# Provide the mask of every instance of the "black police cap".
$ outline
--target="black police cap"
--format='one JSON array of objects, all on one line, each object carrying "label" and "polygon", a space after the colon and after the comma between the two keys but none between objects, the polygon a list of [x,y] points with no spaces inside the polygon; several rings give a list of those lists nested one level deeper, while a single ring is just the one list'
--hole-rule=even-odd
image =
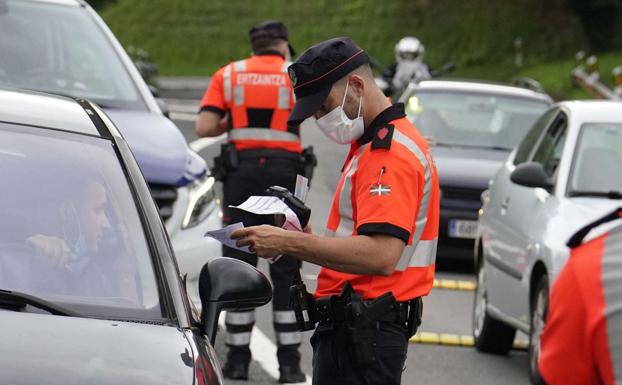
[{"label": "black police cap", "polygon": [[[255,41],[255,40],[264,38],[273,39],[282,39],[289,42],[288,35],[288,30],[286,26],[283,22],[276,20],[268,20],[255,25],[249,31],[249,37],[251,42]],[[289,44],[290,55],[294,56],[295,54],[294,48]]]},{"label": "black police cap", "polygon": [[288,120],[288,125],[297,125],[317,111],[325,101],[334,83],[362,65],[370,63],[369,58],[365,51],[359,47],[349,37],[340,37],[324,41],[308,49],[289,67],[288,71],[296,97],[296,103]]}]

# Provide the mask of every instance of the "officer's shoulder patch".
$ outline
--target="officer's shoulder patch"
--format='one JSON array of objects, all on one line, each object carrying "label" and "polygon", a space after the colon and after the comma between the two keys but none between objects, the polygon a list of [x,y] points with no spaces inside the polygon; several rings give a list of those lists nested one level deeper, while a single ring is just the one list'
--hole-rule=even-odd
[{"label": "officer's shoulder patch", "polygon": [[373,137],[371,146],[371,150],[384,149],[390,149],[392,141],[392,138],[395,127],[393,124],[386,124],[386,125],[377,130]]}]

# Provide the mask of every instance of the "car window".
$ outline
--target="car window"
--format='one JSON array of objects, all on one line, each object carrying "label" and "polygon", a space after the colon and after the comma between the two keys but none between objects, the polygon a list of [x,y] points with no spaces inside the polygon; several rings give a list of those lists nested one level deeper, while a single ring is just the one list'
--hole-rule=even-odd
[{"label": "car window", "polygon": [[135,318],[156,319],[162,317],[157,281],[151,257],[137,209],[126,178],[110,141],[84,135],[0,124],[0,179],[3,183],[0,206],[0,289],[13,290],[37,296],[87,315],[115,318]]},{"label": "car window", "polygon": [[57,93],[90,99],[103,106],[145,110],[146,106],[119,56],[102,30],[88,13],[84,7],[17,0],[4,0],[4,6],[0,14],[0,85]]},{"label": "car window", "polygon": [[602,193],[617,192],[622,192],[622,124],[606,123],[588,123],[581,127],[574,155],[568,190],[570,194],[578,192],[598,192]]},{"label": "car window", "polygon": [[407,116],[414,124],[422,134],[432,138],[432,142],[442,145],[466,147],[485,147],[510,150],[516,146],[536,119],[548,108],[548,102],[516,96],[479,92],[420,90],[409,98],[406,107]]},{"label": "car window", "polygon": [[550,177],[554,177],[560,162],[565,141],[567,134],[567,119],[564,113],[558,115],[542,137],[533,155],[532,161],[542,164],[545,170]]},{"label": "car window", "polygon": [[542,133],[549,123],[558,112],[558,108],[554,108],[543,114],[533,125],[517,148],[513,163],[515,165],[526,162],[539,139]]}]

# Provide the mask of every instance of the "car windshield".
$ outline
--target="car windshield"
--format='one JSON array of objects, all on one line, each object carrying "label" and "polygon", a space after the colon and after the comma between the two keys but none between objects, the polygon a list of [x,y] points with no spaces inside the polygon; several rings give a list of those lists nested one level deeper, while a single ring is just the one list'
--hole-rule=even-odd
[{"label": "car windshield", "polygon": [[83,7],[17,0],[0,0],[0,85],[49,92],[90,99],[105,107],[137,109],[147,109],[122,61],[103,31]]},{"label": "car windshield", "polygon": [[614,195],[622,193],[622,123],[587,123],[582,126],[579,135],[572,166],[568,189],[569,195],[590,195],[590,193],[598,193]]},{"label": "car windshield", "polygon": [[126,178],[110,141],[89,136],[0,123],[0,179],[2,183],[2,198],[0,202],[0,289],[16,291],[35,296],[88,316],[119,319],[162,319],[157,281],[142,225]]},{"label": "car windshield", "polygon": [[420,90],[406,101],[406,110],[408,117],[415,125],[422,134],[428,138],[431,144],[450,146],[489,148],[505,150],[510,150],[517,145],[537,118],[549,107],[545,101],[534,100],[497,94],[473,93],[469,92]]}]

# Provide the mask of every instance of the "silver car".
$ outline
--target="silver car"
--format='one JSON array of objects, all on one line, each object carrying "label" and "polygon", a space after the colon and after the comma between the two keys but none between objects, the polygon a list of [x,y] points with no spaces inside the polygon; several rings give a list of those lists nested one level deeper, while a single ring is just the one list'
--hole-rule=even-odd
[{"label": "silver car", "polygon": [[84,0],[0,0],[0,86],[41,91],[89,99],[101,107],[123,134],[136,158],[164,221],[182,271],[188,274],[188,285],[193,302],[200,304],[196,288],[200,269],[207,260],[221,255],[221,246],[217,241],[204,238],[205,231],[222,227],[220,209],[214,193],[214,180],[210,175],[204,160],[189,148],[183,135],[173,122],[165,116],[158,101],[153,95],[125,51],[101,18]]},{"label": "silver car", "polygon": [[558,103],[541,116],[493,179],[489,189],[482,194],[483,206],[479,213],[478,230],[475,246],[478,283],[473,309],[473,333],[478,351],[501,354],[507,353],[512,346],[517,329],[530,335],[530,367],[532,378],[535,373],[539,347],[539,338],[547,311],[549,288],[568,258],[569,252],[566,242],[581,227],[619,206],[622,195],[622,103],[601,101],[575,101]]},{"label": "silver car", "polygon": [[433,80],[409,84],[401,99],[405,104],[408,117],[422,134],[427,137],[438,171],[441,191],[438,258],[473,260],[473,247],[477,226],[477,214],[481,205],[480,196],[512,150],[520,141],[539,116],[550,107],[552,101],[548,95],[519,87],[470,81]]}]

